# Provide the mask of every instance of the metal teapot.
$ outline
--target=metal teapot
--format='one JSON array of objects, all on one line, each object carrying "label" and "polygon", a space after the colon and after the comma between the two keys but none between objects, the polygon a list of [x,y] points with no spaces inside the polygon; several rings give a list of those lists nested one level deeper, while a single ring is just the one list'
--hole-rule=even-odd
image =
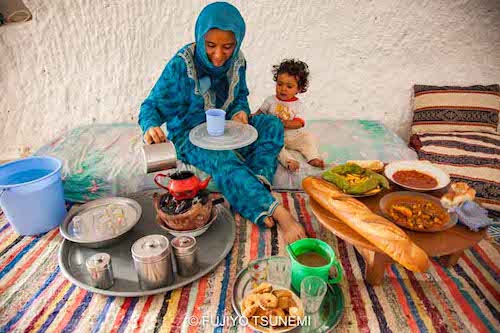
[{"label": "metal teapot", "polygon": [[[167,190],[176,200],[180,200],[191,199],[197,195],[199,191],[206,189],[211,179],[211,175],[202,181],[197,177],[190,171],[179,171],[169,175],[161,174],[157,174],[154,179],[155,183],[160,187]],[[171,179],[167,187],[163,186],[160,182],[160,179],[164,177],[168,177]]]}]

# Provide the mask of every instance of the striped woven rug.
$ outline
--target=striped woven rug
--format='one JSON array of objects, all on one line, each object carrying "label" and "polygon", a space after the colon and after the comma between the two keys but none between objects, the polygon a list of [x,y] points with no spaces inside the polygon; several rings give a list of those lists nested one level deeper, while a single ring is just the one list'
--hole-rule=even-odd
[{"label": "striped woven rug", "polygon": [[[170,332],[194,332],[205,331],[228,332],[246,332],[246,328],[234,326],[226,319],[225,326],[213,327],[190,326],[190,322],[208,316],[209,322],[222,324],[224,316],[234,315],[230,304],[231,286],[238,271],[254,259],[277,254],[285,254],[284,241],[276,229],[261,229],[245,221],[237,222],[237,235],[233,250],[215,270],[198,281],[183,288],[161,295],[137,298],[106,297],[88,292],[73,285],[62,276],[57,263],[57,252],[62,239],[57,229],[39,237],[19,237],[8,224],[4,217],[0,216],[0,332]],[[500,330],[500,292],[499,275],[500,255],[495,244],[487,239],[465,253],[459,264],[449,270],[441,266],[439,260],[433,260],[430,270],[424,274],[414,274],[395,264],[387,268],[383,285],[375,287],[365,284],[362,275],[365,263],[352,246],[334,236],[319,225],[307,204],[307,196],[302,193],[282,193],[277,194],[305,226],[309,236],[320,238],[331,244],[340,258],[345,274],[341,287],[346,299],[345,313],[335,332],[483,332]]]}]

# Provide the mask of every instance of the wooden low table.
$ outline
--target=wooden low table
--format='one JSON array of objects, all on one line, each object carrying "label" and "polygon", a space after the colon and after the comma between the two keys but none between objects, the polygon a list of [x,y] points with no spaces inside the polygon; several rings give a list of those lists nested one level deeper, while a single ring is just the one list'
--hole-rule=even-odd
[{"label": "wooden low table", "polygon": [[[321,224],[338,237],[352,244],[363,257],[366,262],[365,280],[372,285],[378,285],[382,283],[386,265],[394,262],[391,258],[377,248],[371,243],[347,225],[339,220],[331,213],[311,198],[310,199],[311,209]],[[486,229],[476,232],[471,231],[466,227],[462,225],[457,225],[447,230],[433,233],[419,232],[403,229],[415,244],[421,248],[427,253],[429,257],[437,257],[446,256],[446,266],[450,267],[456,264],[458,260],[465,250],[475,245],[486,236]],[[379,202],[383,196],[391,192],[404,190],[398,187],[393,186],[390,191],[384,191],[375,196],[364,198],[357,198],[370,208],[375,214],[382,215],[379,206]],[[440,196],[446,191],[436,191],[427,193],[436,196]]]}]

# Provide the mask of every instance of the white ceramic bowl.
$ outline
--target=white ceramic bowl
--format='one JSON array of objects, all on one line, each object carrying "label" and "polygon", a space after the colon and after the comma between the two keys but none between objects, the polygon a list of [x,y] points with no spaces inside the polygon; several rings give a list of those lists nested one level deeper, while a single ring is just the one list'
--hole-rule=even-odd
[{"label": "white ceramic bowl", "polygon": [[[436,190],[441,189],[447,186],[450,182],[450,178],[448,174],[443,170],[439,168],[428,162],[418,161],[400,161],[396,162],[393,162],[387,165],[384,172],[386,177],[395,183],[404,188],[422,192]],[[401,171],[409,171],[414,170],[431,176],[437,180],[437,186],[433,188],[422,188],[414,187],[402,184],[394,180],[393,176],[396,172]]]}]

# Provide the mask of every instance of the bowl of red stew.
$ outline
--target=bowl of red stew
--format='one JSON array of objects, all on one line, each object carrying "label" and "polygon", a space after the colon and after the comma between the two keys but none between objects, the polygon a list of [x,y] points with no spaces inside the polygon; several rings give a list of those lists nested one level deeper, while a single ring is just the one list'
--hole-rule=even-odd
[{"label": "bowl of red stew", "polygon": [[400,161],[388,164],[385,169],[385,174],[388,179],[404,188],[422,192],[440,189],[446,187],[450,182],[450,177],[445,171],[428,162],[416,161]]}]

